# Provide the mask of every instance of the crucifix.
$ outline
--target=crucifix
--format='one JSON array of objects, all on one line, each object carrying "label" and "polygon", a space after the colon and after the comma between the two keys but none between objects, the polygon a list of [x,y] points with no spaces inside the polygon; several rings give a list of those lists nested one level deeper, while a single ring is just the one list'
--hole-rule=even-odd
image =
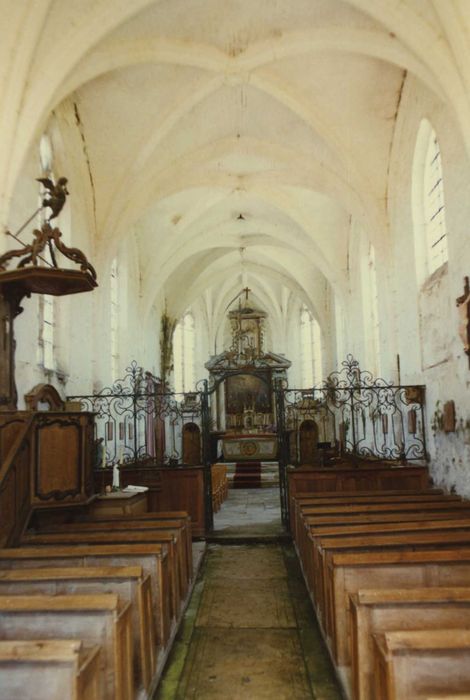
[{"label": "crucifix", "polygon": [[247,302],[248,300],[248,295],[252,290],[247,287],[245,287],[242,291],[246,292],[245,293],[245,298]]}]

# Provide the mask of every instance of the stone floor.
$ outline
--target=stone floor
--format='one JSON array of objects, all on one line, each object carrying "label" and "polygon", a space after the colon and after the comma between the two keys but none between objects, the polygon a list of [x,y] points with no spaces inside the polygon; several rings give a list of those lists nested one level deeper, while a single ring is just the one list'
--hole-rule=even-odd
[{"label": "stone floor", "polygon": [[281,519],[279,488],[259,488],[257,489],[229,489],[227,500],[223,503],[220,510],[214,517],[214,538],[276,537],[283,534]]},{"label": "stone floor", "polygon": [[[157,694],[154,700],[293,700],[340,700],[341,695],[309,601],[295,553],[291,544],[257,544],[238,545],[209,545],[194,593]],[[272,523],[276,519],[271,512]]]},{"label": "stone floor", "polygon": [[228,497],[214,519],[214,529],[193,595],[160,685],[154,700],[338,700],[342,697],[309,600],[295,552],[282,527],[278,488],[230,489]]}]

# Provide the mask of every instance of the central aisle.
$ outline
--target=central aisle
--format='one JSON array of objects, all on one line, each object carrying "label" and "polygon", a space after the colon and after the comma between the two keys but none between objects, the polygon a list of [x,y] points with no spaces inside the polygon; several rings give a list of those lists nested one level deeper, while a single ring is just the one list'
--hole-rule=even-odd
[{"label": "central aisle", "polygon": [[208,546],[206,559],[181,631],[158,694],[158,700],[309,700],[313,698],[325,700],[339,700],[341,696],[312,612],[295,554],[291,545],[213,545]]}]

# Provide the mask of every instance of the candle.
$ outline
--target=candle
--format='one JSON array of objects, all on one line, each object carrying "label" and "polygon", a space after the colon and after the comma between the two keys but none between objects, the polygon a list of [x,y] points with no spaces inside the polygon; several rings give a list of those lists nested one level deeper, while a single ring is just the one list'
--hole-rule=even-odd
[{"label": "candle", "polygon": [[119,463],[115,463],[113,466],[113,480],[112,485],[113,489],[119,490],[120,488],[120,478],[119,467]]},{"label": "candle", "polygon": [[106,466],[106,447],[103,441],[102,448],[102,457],[101,464],[102,468],[105,468]]}]

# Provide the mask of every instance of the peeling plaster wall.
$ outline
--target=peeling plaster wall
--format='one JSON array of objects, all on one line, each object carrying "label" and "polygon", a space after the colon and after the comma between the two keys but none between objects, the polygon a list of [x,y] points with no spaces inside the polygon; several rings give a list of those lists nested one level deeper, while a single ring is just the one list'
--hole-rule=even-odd
[{"label": "peeling plaster wall", "polygon": [[[391,164],[389,212],[393,244],[393,267],[394,271],[393,306],[396,351],[400,354],[402,383],[417,383],[427,385],[427,445],[431,460],[431,473],[436,483],[470,498],[470,455],[468,430],[463,427],[470,418],[470,371],[458,332],[458,319],[455,300],[462,293],[464,276],[469,274],[470,254],[468,222],[470,218],[470,201],[468,195],[470,164],[452,112],[434,99],[416,80],[408,79],[405,89],[397,125]],[[448,263],[420,284],[417,272],[414,241],[415,230],[413,216],[412,185],[413,158],[418,130],[422,118],[428,119],[436,131],[440,145],[442,157],[449,255]],[[440,411],[445,401],[454,400],[459,428],[456,433],[446,434],[439,429],[433,431],[432,424],[438,400]]]}]

